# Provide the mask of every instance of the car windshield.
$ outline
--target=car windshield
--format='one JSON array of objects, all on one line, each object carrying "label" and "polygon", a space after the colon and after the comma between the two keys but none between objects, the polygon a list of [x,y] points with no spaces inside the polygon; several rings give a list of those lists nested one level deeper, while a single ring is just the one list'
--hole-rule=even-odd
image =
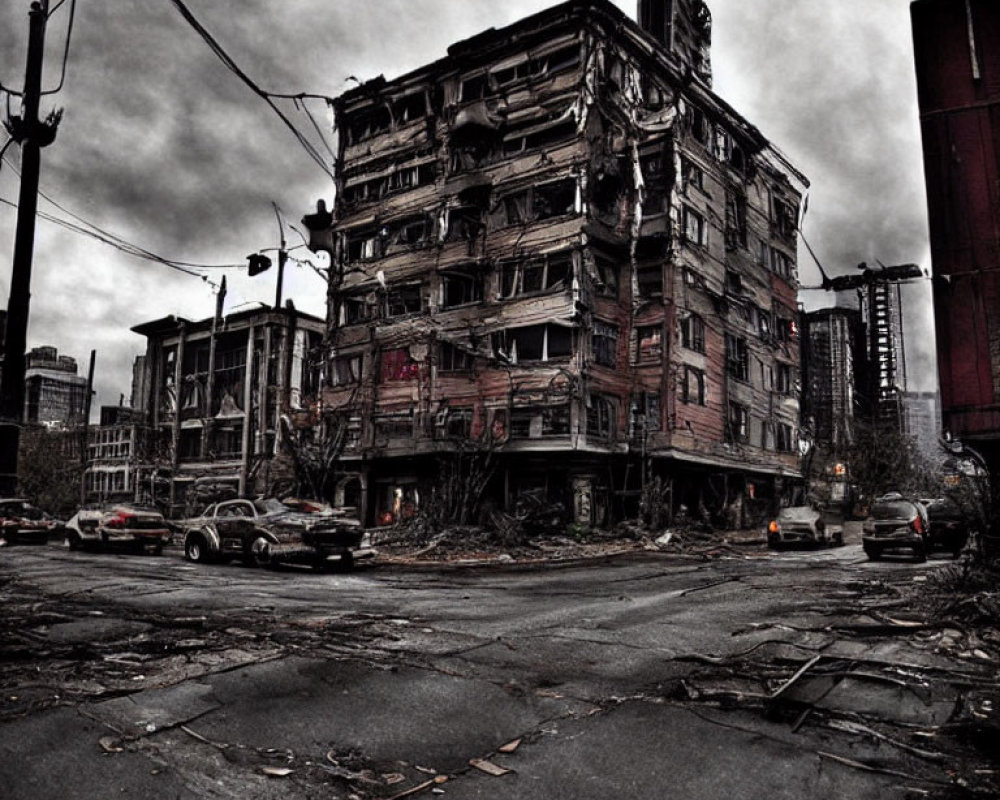
[{"label": "car windshield", "polygon": [[285,512],[292,510],[282,502],[274,498],[267,498],[256,502],[255,504],[262,512],[271,514]]},{"label": "car windshield", "polygon": [[872,510],[872,516],[877,520],[903,519],[907,520],[917,516],[916,508],[912,503],[905,501],[888,501],[875,504]]}]

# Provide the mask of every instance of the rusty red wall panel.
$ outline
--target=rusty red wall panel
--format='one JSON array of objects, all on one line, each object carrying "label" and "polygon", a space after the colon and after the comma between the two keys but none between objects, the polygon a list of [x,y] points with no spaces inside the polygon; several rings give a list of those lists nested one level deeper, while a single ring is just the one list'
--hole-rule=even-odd
[{"label": "rusty red wall panel", "polygon": [[1000,385],[1000,221],[1000,3],[990,0],[915,0],[911,5],[934,276],[934,300],[944,427],[959,435],[1000,437],[1000,417],[995,413]]}]

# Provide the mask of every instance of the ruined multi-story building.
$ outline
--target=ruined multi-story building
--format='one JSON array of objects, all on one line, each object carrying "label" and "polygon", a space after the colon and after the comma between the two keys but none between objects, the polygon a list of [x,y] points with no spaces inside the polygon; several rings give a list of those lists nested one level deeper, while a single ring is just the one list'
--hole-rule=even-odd
[{"label": "ruined multi-story building", "polygon": [[155,501],[174,514],[186,513],[205,499],[225,494],[247,496],[274,489],[275,481],[271,473],[285,433],[294,426],[296,417],[314,414],[319,367],[315,358],[324,336],[324,321],[288,308],[261,308],[195,321],[170,316],[134,327],[133,331],[148,338],[145,357],[138,360],[133,389],[137,410],[146,420],[140,468],[134,480],[140,499]]},{"label": "ruined multi-story building", "polygon": [[505,28],[454,44],[443,59],[392,81],[377,77],[332,101],[339,141],[336,208],[306,218],[314,247],[332,253],[328,311],[329,347],[323,411],[345,429],[342,491],[361,504],[366,520],[386,524],[428,498],[435,489],[442,454],[489,451],[496,469],[484,495],[508,507],[531,492],[565,502],[585,525],[639,512],[640,499],[672,511],[683,505],[719,510],[772,501],[787,479],[798,479],[797,231],[800,197],[808,183],[759,132],[711,90],[711,18],[705,3],[692,0],[639,2],[639,25],[605,0],[571,0]]},{"label": "ruined multi-story building", "polygon": [[78,375],[77,361],[70,356],[60,355],[55,347],[44,346],[33,348],[26,357],[24,422],[62,430],[72,429],[84,424],[87,396],[87,378]]},{"label": "ruined multi-story building", "polygon": [[843,456],[854,440],[856,419],[863,410],[862,399],[867,374],[866,361],[865,330],[859,309],[842,306],[836,306],[805,313],[802,320],[801,352],[802,360],[802,419],[814,444],[828,454]]}]

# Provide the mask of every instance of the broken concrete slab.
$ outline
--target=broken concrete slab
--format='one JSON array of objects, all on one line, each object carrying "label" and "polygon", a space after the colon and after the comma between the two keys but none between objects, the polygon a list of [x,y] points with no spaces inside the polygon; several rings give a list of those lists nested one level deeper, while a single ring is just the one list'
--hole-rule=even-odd
[{"label": "broken concrete slab", "polygon": [[155,689],[102,702],[88,708],[85,713],[89,716],[127,737],[133,737],[150,734],[162,729],[182,724],[219,708],[221,704],[213,697],[211,685],[191,682],[164,689]]}]

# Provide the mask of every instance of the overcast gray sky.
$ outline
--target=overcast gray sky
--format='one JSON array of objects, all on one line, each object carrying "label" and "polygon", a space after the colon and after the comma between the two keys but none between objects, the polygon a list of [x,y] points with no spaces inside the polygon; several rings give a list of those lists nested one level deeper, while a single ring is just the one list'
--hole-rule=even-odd
[{"label": "overcast gray sky", "polygon": [[[168,0],[78,0],[64,89],[43,101],[43,113],[57,104],[66,110],[57,140],[42,154],[42,191],[67,209],[135,244],[172,259],[203,264],[244,264],[246,254],[279,244],[272,200],[294,225],[321,198],[332,199],[332,185],[266,104],[223,67]],[[775,143],[812,181],[804,233],[829,273],[849,273],[860,261],[930,265],[907,0],[708,0],[714,17],[713,61],[716,91]],[[444,56],[450,43],[556,4],[547,0],[281,0],[188,0],[188,6],[245,72],[269,92],[338,95],[352,86],[348,78],[392,77]],[[97,404],[115,404],[130,392],[131,364],[145,343],[130,327],[171,313],[196,320],[211,315],[215,303],[210,283],[131,256],[47,222],[38,221],[28,347],[49,344],[76,358],[84,371],[91,348],[97,350]],[[936,386],[928,284],[924,282],[905,292],[911,389]],[[30,0],[5,0],[0,6],[0,83],[22,89]],[[284,294],[309,313],[324,315],[325,286],[310,268],[291,265]],[[254,301],[274,302],[274,270],[251,280],[244,271],[230,269],[226,311]],[[70,0],[49,21],[45,86],[57,84]],[[0,204],[0,308],[8,298],[15,210]],[[0,170],[0,199],[17,200],[18,177],[6,163]],[[820,275],[800,245],[801,283],[816,284]],[[309,118],[287,101],[281,106],[305,133],[311,128]],[[833,302],[822,292],[803,292],[802,299],[810,309]],[[321,100],[308,106],[326,132],[330,126]],[[635,0],[614,3],[634,17]],[[65,215],[42,198],[40,210]],[[7,158],[19,162],[15,147]]]}]

